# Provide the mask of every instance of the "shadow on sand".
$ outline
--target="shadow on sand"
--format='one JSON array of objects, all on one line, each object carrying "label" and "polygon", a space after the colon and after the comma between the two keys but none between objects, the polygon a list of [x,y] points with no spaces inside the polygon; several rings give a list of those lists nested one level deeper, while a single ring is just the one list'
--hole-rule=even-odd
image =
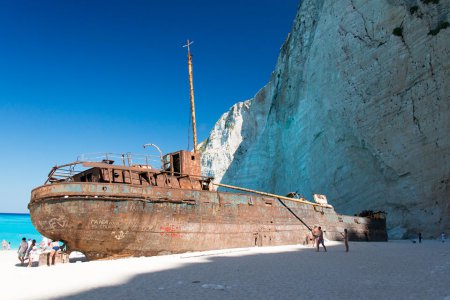
[{"label": "shadow on sand", "polygon": [[[426,297],[424,293],[428,287],[414,279],[407,269],[399,270],[398,264],[378,263],[376,245],[369,253],[360,249],[346,253],[343,245],[328,246],[328,252],[324,254],[323,249],[318,253],[311,247],[293,247],[291,251],[274,253],[244,253],[239,256],[205,256],[203,262],[193,262],[188,258],[202,255],[186,254],[186,263],[180,267],[135,275],[122,284],[97,288],[66,297],[62,299],[223,299],[297,299],[361,298],[378,299],[383,296],[390,297],[397,295],[399,290],[404,290],[409,296]],[[388,274],[399,273],[403,281],[394,284]]]}]

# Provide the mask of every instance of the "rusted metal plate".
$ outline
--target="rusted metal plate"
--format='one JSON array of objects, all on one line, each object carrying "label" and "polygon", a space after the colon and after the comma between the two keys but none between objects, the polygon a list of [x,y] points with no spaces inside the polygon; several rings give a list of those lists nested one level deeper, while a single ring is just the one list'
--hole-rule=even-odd
[{"label": "rusted metal plate", "polygon": [[[168,188],[97,183],[58,183],[40,187],[32,191],[32,200],[29,206],[33,223],[39,232],[50,238],[67,242],[69,249],[83,252],[91,259],[110,257],[151,255],[239,247],[297,244],[303,242],[309,230],[292,215],[277,199],[241,194]],[[384,220],[369,220],[365,218],[357,218],[360,222],[355,222],[353,217],[342,216],[346,222],[340,222],[339,217],[333,209],[314,210],[311,206],[299,203],[290,203],[288,207],[308,224],[319,224],[324,230],[327,238],[341,241],[343,228],[348,228],[351,240],[386,240]]]}]

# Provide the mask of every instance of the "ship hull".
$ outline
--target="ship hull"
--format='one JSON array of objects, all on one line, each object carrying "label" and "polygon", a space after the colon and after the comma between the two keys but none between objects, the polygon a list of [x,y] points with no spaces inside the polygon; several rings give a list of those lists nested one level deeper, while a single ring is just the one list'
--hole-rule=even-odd
[{"label": "ship hull", "polygon": [[350,240],[361,241],[387,241],[385,220],[339,215],[331,208],[314,207],[307,204],[279,200],[275,198],[222,192],[166,188],[149,186],[145,187],[121,184],[87,183],[58,183],[39,187],[33,190],[29,208],[33,224],[40,233],[49,238],[66,242],[69,251],[81,251],[90,259],[131,256],[146,256],[240,247],[284,245],[304,243],[307,236],[314,225],[321,226],[325,233],[325,237],[331,240],[342,240],[344,228],[348,229]]}]

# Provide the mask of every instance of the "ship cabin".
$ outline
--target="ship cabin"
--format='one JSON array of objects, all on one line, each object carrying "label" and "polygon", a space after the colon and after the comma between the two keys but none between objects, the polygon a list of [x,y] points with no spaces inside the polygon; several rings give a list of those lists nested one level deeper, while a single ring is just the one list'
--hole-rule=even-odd
[{"label": "ship cabin", "polygon": [[[213,178],[201,176],[200,154],[188,151],[183,150],[160,156],[158,160],[152,159],[146,156],[138,162],[130,153],[118,155],[104,154],[101,159],[96,161],[92,161],[84,158],[72,163],[60,166],[55,166],[49,174],[46,184],[50,184],[58,182],[92,182],[116,184],[127,184],[145,186],[155,186],[169,188],[176,188],[200,190],[211,190],[210,182]],[[159,169],[153,168],[149,161],[159,163],[163,166]],[[116,164],[114,158],[119,158],[120,164]]]}]

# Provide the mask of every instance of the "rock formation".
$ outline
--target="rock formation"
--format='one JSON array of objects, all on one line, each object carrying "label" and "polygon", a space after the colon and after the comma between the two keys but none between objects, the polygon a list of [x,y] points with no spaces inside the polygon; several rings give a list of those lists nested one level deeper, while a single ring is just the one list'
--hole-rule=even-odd
[{"label": "rock formation", "polygon": [[442,231],[450,232],[450,33],[449,22],[450,0],[303,0],[300,6],[292,30],[282,48],[274,71],[268,84],[257,93],[253,99],[235,105],[221,117],[202,146],[204,175],[212,175],[220,182],[280,194],[296,190],[311,200],[313,193],[325,194],[338,213],[352,214],[365,209],[382,210],[388,212],[388,226],[392,238],[411,237],[421,231],[425,237],[435,237]]}]

